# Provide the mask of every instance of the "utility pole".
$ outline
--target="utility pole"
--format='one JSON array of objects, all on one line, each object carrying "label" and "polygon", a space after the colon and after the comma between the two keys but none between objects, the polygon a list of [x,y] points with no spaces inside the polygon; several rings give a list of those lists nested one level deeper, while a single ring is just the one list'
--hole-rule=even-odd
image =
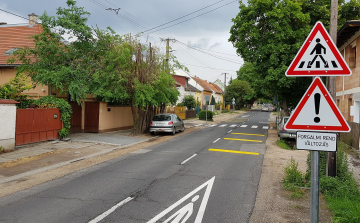
[{"label": "utility pole", "polygon": [[[338,17],[338,0],[331,0],[331,7],[330,28],[330,36],[335,44],[336,46],[337,42],[337,23]],[[326,172],[327,176],[330,176],[335,177],[336,175],[337,164],[336,163],[336,152],[327,152],[326,157]],[[328,89],[334,101],[336,101],[336,77],[328,77]]]},{"label": "utility pole", "polygon": [[166,56],[165,61],[166,59],[166,63],[165,67],[166,65],[166,70],[170,70],[168,69],[169,67],[169,61],[170,45],[170,40],[174,42],[177,40],[175,39],[169,39],[171,38],[164,39],[160,38],[162,42],[163,41],[166,41]]}]

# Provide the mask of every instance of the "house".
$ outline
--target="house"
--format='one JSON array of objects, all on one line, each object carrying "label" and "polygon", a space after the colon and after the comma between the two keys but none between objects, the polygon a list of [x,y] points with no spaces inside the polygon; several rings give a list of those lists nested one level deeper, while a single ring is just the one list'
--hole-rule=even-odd
[{"label": "house", "polygon": [[215,84],[223,91],[221,92],[225,92],[225,87],[224,83],[223,83],[218,79],[213,83]]},{"label": "house", "polygon": [[181,103],[184,97],[184,96],[189,95],[193,96],[195,99],[199,96],[196,94],[201,94],[201,91],[196,88],[190,84],[188,83],[190,78],[191,77],[187,76],[177,75],[176,73],[174,74],[173,75],[174,80],[175,79],[178,91],[180,92],[180,94],[176,103],[176,104]]},{"label": "house", "polygon": [[[71,102],[67,94],[59,94],[59,91],[49,86],[43,85],[37,85],[36,87],[27,91],[22,92],[35,100],[48,95],[51,95],[68,100],[72,107],[71,127],[70,131],[71,133],[80,132],[105,132],[133,128],[133,120],[131,106],[114,105],[104,102],[99,102],[96,98],[91,95],[87,95],[85,102],[80,106],[75,102]],[[0,23],[0,85],[7,82],[16,75],[16,67],[22,64],[7,64],[7,60],[10,56],[17,48],[26,47],[35,47],[34,43],[30,37],[43,31],[41,25],[37,23],[38,16],[33,13],[29,15],[29,23],[23,24],[14,24]]]},{"label": "house", "polygon": [[337,46],[341,54],[352,71],[352,75],[344,77],[345,76],[340,76],[336,77],[336,103],[342,113],[347,121],[350,122],[360,123],[360,54],[357,48],[360,48],[360,20],[353,21],[349,21],[344,24],[338,32],[337,37]]}]

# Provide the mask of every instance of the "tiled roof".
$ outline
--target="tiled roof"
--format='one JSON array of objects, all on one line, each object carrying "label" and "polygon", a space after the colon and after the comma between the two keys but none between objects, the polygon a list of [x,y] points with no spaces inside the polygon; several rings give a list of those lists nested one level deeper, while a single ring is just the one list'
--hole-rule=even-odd
[{"label": "tiled roof", "polygon": [[214,83],[210,83],[211,86],[215,89],[216,89],[215,92],[221,94],[223,93],[222,89],[216,84]]},{"label": "tiled roof", "polygon": [[202,92],[193,86],[189,84],[188,85],[185,89],[187,91],[198,92]]},{"label": "tiled roof", "polygon": [[212,92],[213,91],[210,85],[205,81],[197,77],[191,77],[206,91]]},{"label": "tiled roof", "polygon": [[9,57],[9,55],[5,55],[6,52],[11,49],[19,48],[27,46],[30,47],[34,47],[34,42],[28,37],[30,37],[41,32],[42,31],[41,26],[42,25],[37,25],[33,26],[25,25],[21,26],[17,25],[12,26],[8,25],[3,25],[5,26],[0,25],[0,65],[7,65],[6,61]]}]

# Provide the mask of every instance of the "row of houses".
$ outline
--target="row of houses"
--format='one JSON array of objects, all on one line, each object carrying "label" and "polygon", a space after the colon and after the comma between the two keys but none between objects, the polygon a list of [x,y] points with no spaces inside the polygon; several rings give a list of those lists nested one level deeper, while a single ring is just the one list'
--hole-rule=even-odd
[{"label": "row of houses", "polygon": [[[82,132],[105,132],[133,128],[133,120],[130,106],[111,105],[105,102],[99,102],[92,95],[88,95],[82,107],[75,102],[70,102],[73,112],[71,120],[71,133]],[[34,47],[34,43],[30,37],[34,35],[42,32],[42,27],[37,22],[38,16],[33,13],[29,15],[29,23],[23,24],[8,24],[4,22],[0,22],[0,85],[9,82],[10,78],[14,78],[16,74],[16,67],[21,64],[7,64],[7,60],[17,48],[28,47]],[[176,70],[173,76],[176,82],[177,87],[180,92],[179,103],[185,95],[192,95],[205,107],[204,95],[214,96],[216,102],[223,102],[223,95],[224,89],[220,81],[220,85],[209,83],[197,77],[193,77],[187,72],[180,70]],[[36,99],[50,95],[68,100],[68,95],[64,94],[59,94],[59,91],[53,89],[49,86],[39,84],[35,88],[22,92],[31,98]]]},{"label": "row of houses", "polygon": [[224,104],[224,96],[225,88],[223,84],[220,80],[216,80],[213,84],[207,81],[195,76],[191,76],[188,72],[179,69],[175,70],[175,74],[173,76],[176,82],[177,87],[180,93],[177,103],[180,103],[186,95],[190,95],[194,97],[196,101],[200,103],[202,108],[204,109],[206,104],[205,95],[209,95],[210,97],[214,97],[216,104]]}]

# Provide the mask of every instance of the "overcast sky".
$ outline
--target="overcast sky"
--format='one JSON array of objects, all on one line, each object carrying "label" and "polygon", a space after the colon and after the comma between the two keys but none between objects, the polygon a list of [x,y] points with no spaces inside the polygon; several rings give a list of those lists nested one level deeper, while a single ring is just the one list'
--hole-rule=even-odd
[{"label": "overcast sky", "polygon": [[[77,5],[83,8],[91,14],[87,23],[105,30],[108,25],[120,35],[130,33],[134,35],[140,32],[153,28],[191,13],[193,14],[155,29],[151,30],[149,34],[141,36],[141,43],[149,42],[165,50],[166,44],[160,38],[167,39],[165,38],[177,39],[170,43],[173,50],[172,54],[178,58],[179,62],[187,66],[191,75],[197,76],[205,80],[212,82],[219,78],[223,83],[224,79],[223,73],[228,73],[227,77],[228,81],[231,76],[236,79],[236,72],[244,62],[240,57],[236,55],[236,51],[228,41],[230,29],[232,25],[231,19],[235,17],[239,11],[239,2],[232,0],[181,0],[175,1],[152,0],[78,0]],[[0,11],[0,22],[7,22],[8,24],[27,23],[25,19],[9,14],[12,13],[27,18],[29,14],[34,13],[40,15],[45,11],[51,16],[55,16],[57,7],[66,7],[66,0],[4,0],[0,2],[0,9],[7,11],[11,13]],[[116,9],[120,8],[118,14],[108,8]],[[196,50],[186,45],[201,49]],[[202,54],[199,50],[206,52]],[[215,55],[210,57],[209,53]],[[208,14],[200,15],[207,12]],[[179,22],[183,23],[174,25]],[[169,26],[173,27],[164,28]]]}]

